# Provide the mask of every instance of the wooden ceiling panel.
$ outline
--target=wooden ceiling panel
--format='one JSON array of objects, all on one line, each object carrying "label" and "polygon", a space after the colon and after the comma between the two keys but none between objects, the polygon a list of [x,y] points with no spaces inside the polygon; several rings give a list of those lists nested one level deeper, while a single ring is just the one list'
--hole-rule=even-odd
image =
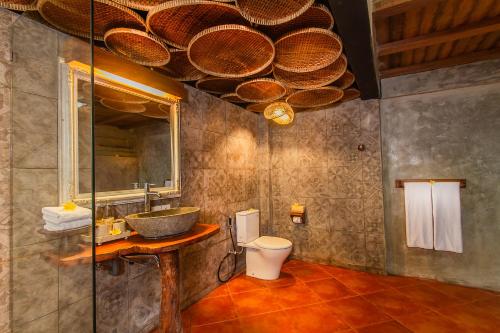
[{"label": "wooden ceiling panel", "polygon": [[445,67],[462,63],[499,57],[500,21],[500,0],[375,0],[374,5],[373,18],[376,40],[379,70],[382,78],[390,76],[407,74],[435,68]]}]

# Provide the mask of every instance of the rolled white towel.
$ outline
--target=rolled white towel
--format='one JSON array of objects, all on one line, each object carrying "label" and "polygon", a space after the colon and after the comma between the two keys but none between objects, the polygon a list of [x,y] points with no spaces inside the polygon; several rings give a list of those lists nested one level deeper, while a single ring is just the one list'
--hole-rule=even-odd
[{"label": "rolled white towel", "polygon": [[84,219],[80,220],[55,224],[47,221],[45,221],[44,229],[48,231],[63,231],[75,229],[90,225],[92,224],[92,219]]},{"label": "rolled white towel", "polygon": [[62,207],[43,207],[42,210],[42,214],[49,219],[54,223],[60,223],[73,221],[83,219],[91,218],[92,212],[89,208],[77,207],[72,211],[66,210]]}]

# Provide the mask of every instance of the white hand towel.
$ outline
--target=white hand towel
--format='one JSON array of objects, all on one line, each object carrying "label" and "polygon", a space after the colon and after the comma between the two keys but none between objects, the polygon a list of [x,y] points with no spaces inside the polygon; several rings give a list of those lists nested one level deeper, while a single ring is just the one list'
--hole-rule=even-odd
[{"label": "white hand towel", "polygon": [[90,218],[93,212],[89,209],[81,207],[77,207],[76,209],[71,211],[67,211],[62,207],[45,207],[41,209],[43,215],[49,217],[54,220],[58,220],[58,223],[67,222],[82,219]]},{"label": "white hand towel", "polygon": [[418,247],[426,249],[433,249],[433,229],[432,210],[431,187],[431,183],[408,182],[404,184],[406,219],[406,227],[407,247]]},{"label": "white hand towel", "polygon": [[438,250],[462,253],[463,251],[462,237],[461,218],[460,191],[460,182],[437,182],[432,185],[433,217],[434,215],[434,248]]},{"label": "white hand towel", "polygon": [[42,216],[44,221],[54,224],[61,224],[74,222],[78,222],[84,220],[91,219],[91,216],[83,218],[77,218],[69,220],[65,219],[62,220],[58,218],[56,218],[52,215],[48,215],[44,214]]},{"label": "white hand towel", "polygon": [[63,231],[75,229],[85,227],[83,226],[88,226],[92,224],[92,220],[90,219],[85,219],[83,220],[53,224],[47,221],[45,221],[44,229],[50,231]]}]

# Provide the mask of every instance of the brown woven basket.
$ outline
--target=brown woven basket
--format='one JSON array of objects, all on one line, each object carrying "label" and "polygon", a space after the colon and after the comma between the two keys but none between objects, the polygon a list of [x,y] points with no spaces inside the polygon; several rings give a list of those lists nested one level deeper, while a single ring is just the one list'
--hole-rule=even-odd
[{"label": "brown woven basket", "polygon": [[167,75],[172,78],[179,81],[195,81],[203,78],[208,75],[200,71],[195,67],[191,64],[188,58],[186,50],[173,49],[169,49],[170,54],[171,58],[170,62],[166,65],[158,69]]},{"label": "brown woven basket", "polygon": [[331,13],[327,7],[321,4],[315,4],[309,8],[301,15],[290,21],[278,25],[268,26],[263,26],[259,27],[265,34],[274,39],[278,38],[287,33],[301,29],[308,28],[319,28],[331,30],[334,24],[334,19]]},{"label": "brown woven basket", "polygon": [[309,72],[323,68],[333,63],[342,54],[342,44],[339,36],[329,30],[316,28],[306,28],[286,34],[277,40],[275,44],[276,54],[274,65],[280,69],[295,72]]},{"label": "brown woven basket", "polygon": [[[115,102],[142,104],[148,103],[148,100],[138,96],[112,89],[95,83],[94,88],[94,94],[96,100],[100,99],[104,99],[110,101],[117,101]],[[86,83],[82,90],[87,91],[85,92],[90,92],[90,83]]]},{"label": "brown woven basket", "polygon": [[247,102],[258,103],[262,103],[275,101],[279,99],[285,95],[287,91],[283,84],[273,79],[265,78],[258,78],[241,83],[236,89],[236,94],[243,100]]},{"label": "brown woven basket", "polygon": [[103,98],[103,99],[100,100],[100,103],[107,108],[117,111],[121,112],[130,113],[141,113],[146,111],[146,107],[142,104],[136,103],[128,103],[126,102]]},{"label": "brown woven basket", "polygon": [[229,78],[211,77],[207,77],[197,81],[195,86],[199,89],[210,93],[223,95],[221,94],[233,93],[238,85],[244,81],[238,78]]},{"label": "brown woven basket", "polygon": [[119,55],[125,57],[138,64],[146,66],[151,66],[156,67],[166,65],[170,60],[170,54],[166,46],[156,37],[143,31],[125,28],[115,28],[107,32],[104,37],[105,44],[110,50]]},{"label": "brown woven basket", "polygon": [[171,0],[112,0],[122,5],[132,8],[144,11],[148,11],[152,9],[157,6],[167,2]]},{"label": "brown woven basket", "polygon": [[231,103],[242,104],[247,103],[247,102],[243,100],[235,93],[230,93],[220,96],[220,98],[226,101]]},{"label": "brown woven basket", "polygon": [[343,96],[343,91],[335,87],[328,86],[330,87],[323,87],[314,89],[306,90],[301,90],[294,93],[287,97],[286,101],[293,107],[302,108],[310,108],[323,106],[328,105],[340,100]]},{"label": "brown woven basket", "polygon": [[347,66],[347,58],[342,54],[334,63],[324,68],[312,72],[300,73],[285,71],[274,66],[274,77],[288,87],[298,89],[310,89],[325,86],[335,81],[341,77],[346,70]]},{"label": "brown woven basket", "polygon": [[360,97],[360,91],[354,88],[351,88],[344,90],[344,94],[341,100],[343,102],[345,102],[356,99]]},{"label": "brown woven basket", "polygon": [[188,48],[188,56],[192,64],[200,70],[208,74],[223,77],[244,77],[259,73],[264,70],[272,63],[275,52],[274,46],[272,40],[257,30],[249,28],[244,25],[223,25],[207,29],[196,35],[191,41]]},{"label": "brown woven basket", "polygon": [[299,16],[307,10],[314,2],[314,0],[292,0],[294,1],[286,0],[236,0],[236,4],[245,18],[251,22],[262,25],[275,25],[287,22]]},{"label": "brown woven basket", "polygon": [[267,76],[273,73],[273,66],[272,64],[270,65],[260,72],[256,74],[250,76],[247,78],[259,78]]},{"label": "brown woven basket", "polygon": [[172,0],[156,7],[149,12],[146,21],[147,26],[150,31],[174,47],[186,50],[192,38],[199,33],[211,27],[226,24],[245,24],[246,22],[235,6],[219,2],[200,0]]},{"label": "brown woven basket", "polygon": [[[58,29],[64,32],[81,37],[90,38],[90,5],[88,0],[38,0],[37,8],[44,19]],[[142,30],[146,29],[144,21],[141,16],[132,10],[126,7],[109,0],[94,0],[94,38],[98,40],[103,40],[105,33],[114,28],[128,28]]]},{"label": "brown woven basket", "polygon": [[274,102],[261,103],[257,103],[251,104],[246,107],[246,110],[253,112],[263,113],[264,112],[266,107],[275,102],[273,101]]},{"label": "brown woven basket", "polygon": [[8,0],[4,1],[0,1],[0,7],[18,11],[23,11],[36,10],[36,6],[37,0]]},{"label": "brown woven basket", "polygon": [[346,71],[338,80],[336,80],[333,84],[333,85],[339,88],[344,90],[351,86],[354,83],[355,79],[354,74],[347,70]]}]

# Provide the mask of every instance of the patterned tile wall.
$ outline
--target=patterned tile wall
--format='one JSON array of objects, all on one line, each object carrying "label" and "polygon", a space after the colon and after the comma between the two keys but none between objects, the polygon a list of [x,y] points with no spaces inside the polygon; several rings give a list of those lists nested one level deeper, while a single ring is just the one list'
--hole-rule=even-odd
[{"label": "patterned tile wall", "polygon": [[[331,263],[363,269],[383,272],[385,268],[385,256],[380,144],[379,102],[375,100],[362,102],[357,100],[346,103],[339,107],[319,111],[298,113],[292,126],[282,127],[272,125],[269,131],[272,222],[271,227],[274,234],[291,240],[294,246],[292,255],[297,258],[318,262]],[[306,224],[294,226],[289,217],[290,206],[295,202],[305,204],[307,215]],[[359,144],[364,144],[367,150],[360,152],[357,148]]]}]

